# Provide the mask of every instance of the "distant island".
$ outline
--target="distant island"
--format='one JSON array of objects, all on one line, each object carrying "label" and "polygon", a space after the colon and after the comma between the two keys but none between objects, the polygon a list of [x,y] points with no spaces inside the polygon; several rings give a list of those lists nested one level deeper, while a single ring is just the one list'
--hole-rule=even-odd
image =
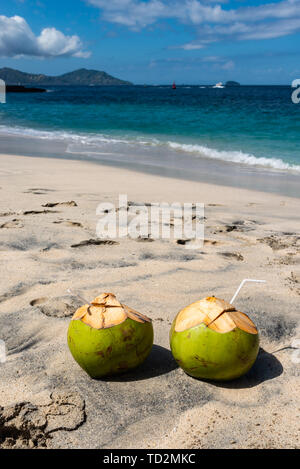
[{"label": "distant island", "polygon": [[76,85],[89,86],[95,86],[99,85],[104,86],[127,85],[131,85],[131,83],[126,81],[121,80],[110,75],[103,71],[80,69],[58,76],[49,76],[42,74],[32,74],[9,68],[2,68],[0,71],[0,79],[4,80],[7,85],[31,85],[40,86],[63,85],[67,85],[72,86]]},{"label": "distant island", "polygon": [[227,87],[236,87],[241,86],[240,83],[239,83],[235,81],[227,81],[225,85]]}]

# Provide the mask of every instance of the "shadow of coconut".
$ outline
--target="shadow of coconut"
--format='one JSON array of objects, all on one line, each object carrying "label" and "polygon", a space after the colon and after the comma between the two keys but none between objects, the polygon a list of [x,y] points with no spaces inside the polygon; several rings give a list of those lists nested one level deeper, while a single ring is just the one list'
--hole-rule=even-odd
[{"label": "shadow of coconut", "polygon": [[110,377],[100,378],[101,381],[118,382],[135,381],[139,381],[148,379],[159,376],[164,375],[174,370],[178,367],[170,351],[170,350],[158,345],[153,345],[152,349],[150,353],[145,362],[138,367],[128,372],[118,375]]},{"label": "shadow of coconut", "polygon": [[253,366],[247,374],[235,380],[227,382],[221,382],[209,381],[209,383],[218,387],[234,389],[240,389],[251,388],[256,386],[262,383],[273,379],[281,375],[283,371],[282,363],[272,354],[260,348],[257,359]]}]

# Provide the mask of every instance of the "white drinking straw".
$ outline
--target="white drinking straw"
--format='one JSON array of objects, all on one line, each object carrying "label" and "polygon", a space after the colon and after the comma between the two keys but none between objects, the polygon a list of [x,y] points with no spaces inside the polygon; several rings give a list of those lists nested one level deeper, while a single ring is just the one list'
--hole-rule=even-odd
[{"label": "white drinking straw", "polygon": [[[241,289],[246,282],[267,283],[266,282],[265,280],[264,280],[246,279],[244,279],[239,286],[236,292],[230,302],[230,304],[234,304],[233,303]],[[221,316],[223,315],[224,311],[223,311],[214,319],[207,325],[205,326],[208,327],[213,323]]]},{"label": "white drinking straw", "polygon": [[241,289],[246,282],[264,283],[266,283],[266,280],[247,279],[246,279],[244,279],[239,286],[237,290],[231,300],[230,302],[232,305],[235,300]]}]

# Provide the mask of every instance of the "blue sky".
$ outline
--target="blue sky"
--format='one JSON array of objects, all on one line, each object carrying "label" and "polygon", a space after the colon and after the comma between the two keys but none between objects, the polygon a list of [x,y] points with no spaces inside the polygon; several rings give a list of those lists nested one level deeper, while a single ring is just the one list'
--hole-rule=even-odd
[{"label": "blue sky", "polygon": [[169,83],[174,80],[178,83],[211,83],[233,79],[245,84],[290,84],[293,79],[300,77],[300,0],[218,0],[23,0],[2,0],[0,6],[0,67],[7,66],[29,72],[57,75],[79,68],[89,68],[103,70],[115,76],[138,83]]}]

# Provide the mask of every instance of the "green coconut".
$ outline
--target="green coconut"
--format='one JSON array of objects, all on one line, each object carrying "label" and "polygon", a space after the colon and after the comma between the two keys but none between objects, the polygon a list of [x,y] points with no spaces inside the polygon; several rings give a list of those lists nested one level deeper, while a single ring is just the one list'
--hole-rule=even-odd
[{"label": "green coconut", "polygon": [[136,367],[145,361],[151,350],[153,343],[153,326],[150,318],[118,302],[114,294],[104,293],[93,300],[90,305],[86,304],[78,309],[71,320],[68,331],[68,345],[74,359],[92,378],[96,378],[123,373]]},{"label": "green coconut", "polygon": [[259,348],[259,336],[256,326],[246,314],[236,310],[234,306],[224,301],[214,297],[207,297],[188,306],[179,312],[173,322],[170,332],[170,344],[172,353],[179,366],[188,374],[196,378],[225,381],[237,378],[248,372],[256,360]]}]

